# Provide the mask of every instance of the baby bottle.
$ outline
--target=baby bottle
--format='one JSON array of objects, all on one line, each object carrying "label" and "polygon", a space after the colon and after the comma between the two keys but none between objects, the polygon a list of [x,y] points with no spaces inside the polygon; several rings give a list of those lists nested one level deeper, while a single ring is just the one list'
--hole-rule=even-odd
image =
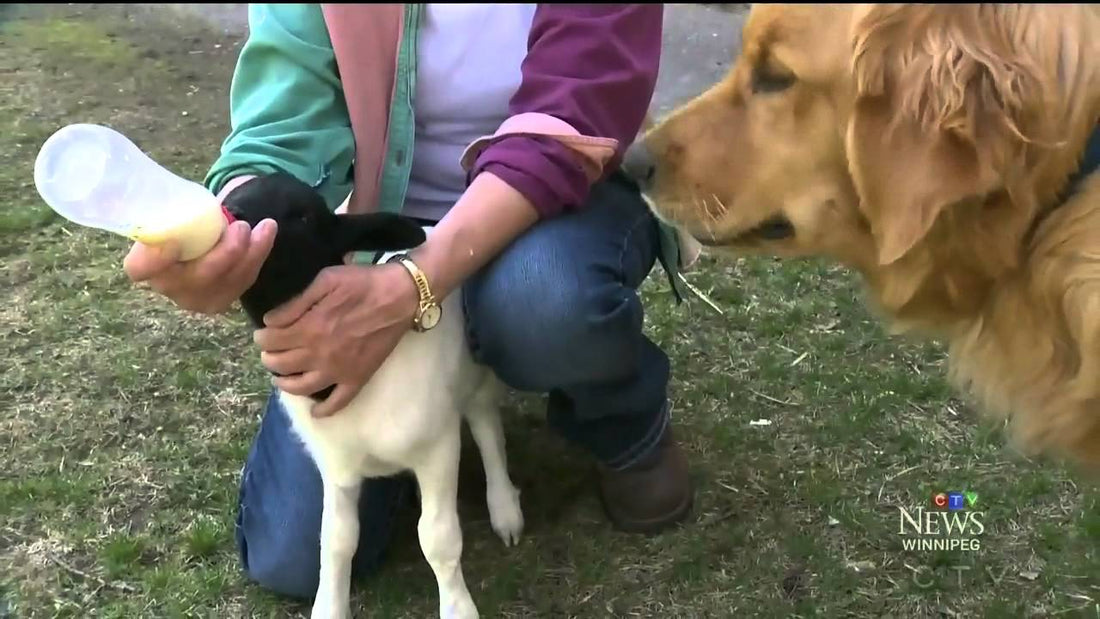
[{"label": "baby bottle", "polygon": [[121,133],[107,127],[90,124],[73,124],[62,128],[45,141],[35,161],[34,178],[37,190],[45,202],[60,215],[77,224],[118,234],[148,245],[160,245],[172,240],[178,243],[181,261],[189,261],[203,255],[216,244],[227,222],[217,198],[200,184],[177,176],[156,163]]}]

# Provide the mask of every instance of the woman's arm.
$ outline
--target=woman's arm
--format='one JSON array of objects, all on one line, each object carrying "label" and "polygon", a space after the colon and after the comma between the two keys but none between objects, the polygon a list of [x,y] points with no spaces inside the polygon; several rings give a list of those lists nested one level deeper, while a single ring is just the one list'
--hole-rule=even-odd
[{"label": "woman's arm", "polygon": [[539,220],[539,214],[535,206],[525,195],[491,172],[485,172],[477,176],[462,197],[434,229],[426,242],[410,253],[410,257],[423,271],[436,298],[443,299],[503,250],[513,240]]},{"label": "woman's arm", "polygon": [[[639,131],[654,91],[660,54],[662,5],[540,5],[536,12],[520,87],[510,103],[512,115],[495,135],[475,141],[464,158],[472,182],[425,242],[410,255],[424,272],[437,299],[445,297],[537,221],[582,207],[593,181],[605,175]],[[417,292],[412,279],[400,265],[334,267],[301,295],[264,317],[267,327],[255,333],[265,366],[282,375],[274,384],[290,393],[305,395],[335,383],[333,394],[313,408],[313,415],[329,416],[350,402],[412,326],[417,307]]]},{"label": "woman's arm", "polygon": [[316,188],[331,209],[335,209],[351,191],[351,173],[355,147],[334,53],[320,4],[249,4],[249,36],[242,48],[234,73],[230,91],[230,115],[231,131],[222,146],[220,155],[206,175],[206,186],[215,193],[226,194],[232,180],[247,176],[285,172]]},{"label": "woman's arm", "polygon": [[[284,171],[317,188],[332,209],[350,193],[350,174],[354,145],[328,32],[318,5],[253,4],[249,8],[249,37],[242,49],[233,78],[230,97],[231,131],[205,180],[206,186],[221,197],[252,176]],[[173,247],[158,249],[135,243],[124,260],[123,269],[134,283],[145,283],[185,310],[216,315],[227,310],[253,282],[274,241],[276,227],[269,220],[251,231],[245,222],[234,222],[211,251],[197,260],[181,264]]]},{"label": "woman's arm", "polygon": [[[429,279],[435,295],[442,299],[538,220],[583,207],[593,181],[615,166],[642,126],[655,89],[661,51],[663,8],[662,4],[602,5],[542,4],[537,8],[529,40],[529,52],[521,67],[522,81],[510,104],[511,117],[496,135],[480,139],[471,146],[469,172],[471,183],[425,244],[410,254]],[[609,156],[598,160],[572,145],[587,142],[610,146]]]}]

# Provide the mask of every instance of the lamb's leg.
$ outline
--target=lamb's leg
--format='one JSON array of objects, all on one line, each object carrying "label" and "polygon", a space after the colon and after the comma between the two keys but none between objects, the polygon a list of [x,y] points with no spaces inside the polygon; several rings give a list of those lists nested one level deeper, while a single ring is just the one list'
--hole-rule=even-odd
[{"label": "lamb's leg", "polygon": [[472,619],[478,617],[478,612],[465,584],[461,566],[462,534],[457,508],[458,474],[461,438],[461,418],[456,414],[446,428],[440,428],[439,440],[431,446],[414,470],[420,488],[421,514],[418,524],[418,533],[423,554],[436,576],[439,593],[440,615],[443,619]]},{"label": "lamb's leg", "polygon": [[500,413],[500,398],[503,391],[495,377],[488,378],[472,399],[466,416],[473,437],[479,448],[486,476],[486,497],[492,528],[507,546],[518,543],[524,526],[524,520],[520,502],[520,493],[510,478],[507,467],[506,444]]},{"label": "lamb's leg", "polygon": [[340,485],[322,475],[324,498],[321,524],[319,584],[311,615],[311,619],[345,619],[350,617],[350,594],[352,561],[358,545],[359,526],[358,503],[362,483]]}]

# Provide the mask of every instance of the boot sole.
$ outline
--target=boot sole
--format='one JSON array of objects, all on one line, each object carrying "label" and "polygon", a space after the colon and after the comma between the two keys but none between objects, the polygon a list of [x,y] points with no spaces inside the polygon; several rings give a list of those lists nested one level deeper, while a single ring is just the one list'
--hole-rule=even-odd
[{"label": "boot sole", "polygon": [[691,512],[694,502],[694,487],[686,495],[683,501],[673,511],[668,514],[654,518],[642,520],[628,520],[617,518],[609,508],[603,493],[599,492],[601,504],[605,513],[615,529],[627,533],[651,535],[657,534],[683,521]]}]

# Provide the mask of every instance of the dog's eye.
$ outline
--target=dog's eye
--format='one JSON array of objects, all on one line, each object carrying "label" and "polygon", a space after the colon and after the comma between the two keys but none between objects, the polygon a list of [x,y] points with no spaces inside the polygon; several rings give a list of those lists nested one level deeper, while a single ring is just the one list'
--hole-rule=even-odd
[{"label": "dog's eye", "polygon": [[765,71],[758,70],[754,72],[751,86],[753,94],[767,94],[780,92],[787,89],[793,85],[796,81],[794,76],[789,74],[782,75]]}]

